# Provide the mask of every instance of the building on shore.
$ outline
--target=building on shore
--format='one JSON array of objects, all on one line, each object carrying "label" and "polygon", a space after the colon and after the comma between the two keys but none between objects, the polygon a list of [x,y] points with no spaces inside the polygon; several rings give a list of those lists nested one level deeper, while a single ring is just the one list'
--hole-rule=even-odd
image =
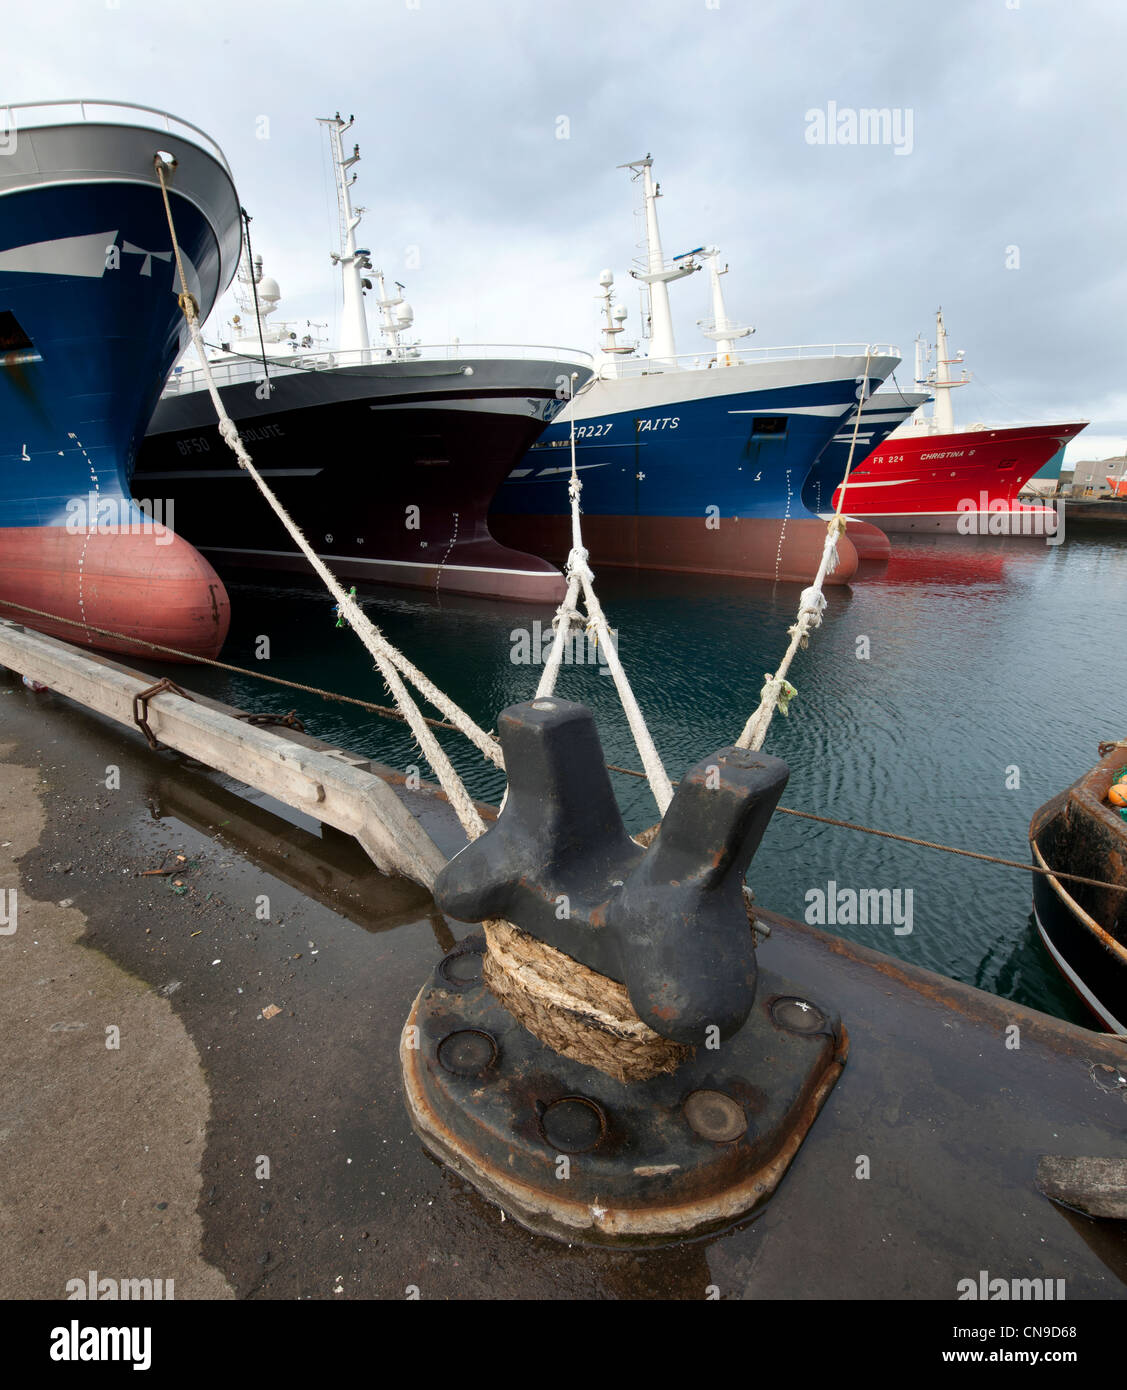
[{"label": "building on shore", "polygon": [[1028,481],[1023,489],[1025,495],[1051,496],[1058,495],[1081,499],[1115,495],[1117,483],[1120,489],[1127,488],[1127,454],[1098,460],[1081,460],[1071,467],[1061,467],[1058,479],[1048,478],[1038,475]]}]

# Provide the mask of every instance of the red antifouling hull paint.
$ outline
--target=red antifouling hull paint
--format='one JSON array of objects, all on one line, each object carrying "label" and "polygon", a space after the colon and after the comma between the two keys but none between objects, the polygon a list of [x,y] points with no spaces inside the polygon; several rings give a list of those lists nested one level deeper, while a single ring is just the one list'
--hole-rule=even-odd
[{"label": "red antifouling hull paint", "polygon": [[[654,517],[583,515],[583,539],[593,567],[622,567],[784,581],[810,585],[820,564],[827,531],[826,522],[810,518],[720,518],[717,529],[707,528],[703,517]],[[555,559],[566,559],[572,539],[569,516],[492,515],[489,526],[498,540]],[[838,541],[838,566],[826,579],[827,584],[846,584],[857,569],[858,553],[848,533]]]},{"label": "red antifouling hull paint", "polygon": [[[171,647],[192,656],[217,657],[230,624],[230,604],[225,587],[209,563],[186,540],[160,527],[137,534],[108,527],[80,532],[61,527],[6,528],[0,532],[0,616],[66,641],[105,651],[136,656],[151,650],[132,638]],[[8,606],[15,602],[70,622],[53,622]],[[152,652],[155,659],[174,661],[186,658]],[[120,638],[103,636],[92,628],[123,634]]]},{"label": "red antifouling hull paint", "polygon": [[887,535],[876,526],[869,522],[853,518],[848,520],[847,535],[852,542],[861,561],[887,561],[891,555],[891,544]]}]

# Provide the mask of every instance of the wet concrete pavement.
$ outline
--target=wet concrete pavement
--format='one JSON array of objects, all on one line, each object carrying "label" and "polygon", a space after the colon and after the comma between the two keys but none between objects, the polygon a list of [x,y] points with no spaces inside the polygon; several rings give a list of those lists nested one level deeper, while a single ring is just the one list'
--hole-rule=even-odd
[{"label": "wet concrete pavement", "polygon": [[[1033,1014],[1023,1052],[1006,1054],[1001,1032],[1014,1007],[906,967],[886,970],[870,952],[828,949],[820,933],[775,934],[763,949],[765,962],[835,999],[853,1039],[849,1066],[774,1200],[756,1221],[723,1236],[652,1251],[571,1248],[525,1231],[423,1152],[404,1111],[397,1057],[399,1035],[414,996],[437,960],[470,928],[438,917],[423,890],[375,875],[360,850],[294,812],[286,816],[170,752],[152,753],[140,738],[0,673],[0,786],[6,799],[1,870],[18,860],[21,911],[17,934],[0,938],[0,960],[20,959],[30,940],[47,941],[84,996],[32,1013],[30,974],[5,968],[0,980],[6,1047],[26,1055],[3,1085],[4,1220],[23,1262],[22,1296],[61,1296],[66,1279],[94,1268],[117,1277],[175,1277],[177,1297],[302,1298],[524,1298],[955,1297],[957,1279],[979,1272],[1069,1278],[1069,1298],[1127,1295],[1127,1240],[1108,1225],[1061,1213],[1031,1188],[1038,1152],[1118,1153],[1127,1123],[1127,1089],[1110,1080],[1113,1043]],[[43,1044],[46,1018],[87,1023]],[[104,1025],[121,1021],[121,1049],[106,1050]],[[857,1156],[872,1156],[874,1180],[857,1182]],[[89,1113],[85,1130],[73,1122],[80,1094]],[[125,1204],[107,1218],[102,1192]],[[107,789],[107,769],[118,768],[121,788]],[[62,1056],[70,1085],[55,1083]]]},{"label": "wet concrete pavement", "polygon": [[[3,852],[18,857],[23,908],[16,937],[0,939],[0,949],[53,926],[33,900],[70,898],[85,927],[81,955],[114,970],[114,983],[85,1032],[77,1076],[94,1077],[105,1049],[100,1020],[121,1017],[120,999],[137,990],[184,1031],[173,1072],[154,1023],[123,1027],[118,1069],[124,1077],[146,1067],[145,1089],[167,1129],[185,1098],[185,1065],[207,1081],[191,1102],[194,1121],[208,1132],[201,1153],[180,1141],[178,1179],[185,1195],[198,1188],[202,1259],[213,1267],[212,1284],[190,1287],[166,1242],[159,1258],[133,1259],[128,1244],[112,1261],[92,1234],[61,1251],[20,1214],[15,1220],[42,1273],[21,1296],[61,1296],[66,1279],[91,1267],[119,1277],[176,1277],[177,1297],[217,1295],[226,1283],[237,1297],[303,1298],[364,1297],[403,1299],[413,1284],[422,1298],[704,1296],[710,1277],[700,1249],[654,1257],[572,1251],[524,1232],[425,1154],[411,1130],[400,1092],[397,1052],[403,1022],[424,977],[466,928],[437,918],[424,891],[376,875],[361,852],[333,835],[323,848],[336,867],[321,866],[321,891],[338,902],[336,912],[255,863],[228,839],[233,822],[245,838],[254,803],[224,794],[216,779],[49,694],[36,694],[0,675],[1,780],[26,809],[28,786],[12,774],[15,767],[40,768],[31,802],[43,804],[43,830]],[[71,1205],[82,1208],[116,1162],[100,1161],[73,1138],[57,1161],[71,1170]],[[302,860],[319,829],[296,827],[266,814],[255,828],[265,857]],[[122,1151],[135,1142],[136,1117],[99,1084],[99,1113],[107,1153]],[[8,1135],[32,1174],[43,1159],[38,1135]],[[42,1052],[21,1084],[38,1095],[56,1060]],[[205,832],[173,813],[205,819],[209,805],[215,821]],[[16,1030],[5,970],[2,1012]],[[120,790],[106,789],[107,768],[120,768]],[[172,865],[175,875],[145,876],[145,871]],[[65,1113],[52,1115],[65,1135]]]},{"label": "wet concrete pavement", "polygon": [[[169,1002],[104,955],[80,945],[87,919],[70,897],[80,879],[73,870],[18,873],[17,861],[31,866],[45,831],[44,797],[52,771],[17,758],[0,766],[0,896],[4,897],[5,934],[0,940],[0,1045],[3,1061],[0,1095],[0,1298],[60,1298],[72,1278],[87,1283],[91,1269],[111,1278],[157,1278],[182,1298],[231,1296],[225,1278],[199,1256],[202,1226],[197,1209],[209,1106],[208,1089],[195,1047]],[[11,720],[0,726],[0,760],[11,754]]]}]

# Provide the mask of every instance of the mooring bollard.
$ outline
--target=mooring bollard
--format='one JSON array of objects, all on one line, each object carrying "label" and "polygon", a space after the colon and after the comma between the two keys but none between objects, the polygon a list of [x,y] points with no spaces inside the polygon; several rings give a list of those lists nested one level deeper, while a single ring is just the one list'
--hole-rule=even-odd
[{"label": "mooring bollard", "polygon": [[701,761],[684,777],[651,845],[645,850],[628,836],[616,803],[592,715],[586,707],[552,697],[511,707],[498,720],[510,787],[496,824],[448,863],[435,884],[435,902],[450,917],[483,924],[440,963],[414,1003],[400,1046],[406,1098],[413,1123],[427,1147],[524,1225],[564,1239],[617,1244],[673,1239],[728,1224],[751,1210],[775,1188],[843,1066],[847,1043],[838,1015],[771,973],[759,974],[742,881],[788,778],[785,762],[730,746]]}]

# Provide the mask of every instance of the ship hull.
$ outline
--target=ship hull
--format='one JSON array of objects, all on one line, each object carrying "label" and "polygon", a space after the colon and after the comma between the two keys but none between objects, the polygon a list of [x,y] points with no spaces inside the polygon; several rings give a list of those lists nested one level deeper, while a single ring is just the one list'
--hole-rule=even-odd
[{"label": "ship hull", "polygon": [[169,197],[190,285],[204,315],[233,273],[239,246],[238,200],[226,170],[211,153],[168,132],[131,125],[65,124],[16,131],[16,148],[0,164],[0,576],[0,615],[91,647],[138,655],[139,641],[174,646],[191,655],[216,656],[227,633],[230,606],[214,569],[174,532],[172,512],[157,498],[158,525],[131,500],[128,481],[138,440],[185,336],[168,225],[153,160],[158,148],[176,157]]},{"label": "ship hull", "polygon": [[[930,398],[924,393],[902,394],[893,390],[873,394],[863,403],[859,423],[851,412],[816,460],[803,485],[802,498],[804,505],[815,514],[827,517],[832,514],[831,502],[846,473],[861,465],[916,408]],[[854,516],[850,511],[847,500],[848,535],[862,560],[886,561],[891,555],[891,546],[887,536],[877,525]]]},{"label": "ship hull", "polygon": [[1127,885],[1124,867],[1127,857],[1127,826],[1106,799],[1112,780],[1120,774],[1127,754],[1123,745],[1112,747],[1101,761],[1066,791],[1057,795],[1035,812],[1030,825],[1030,844],[1034,866],[1047,872],[1033,874],[1033,900],[1036,925],[1042,941],[1057,968],[1108,1032],[1127,1034],[1127,893],[1055,876],[1070,872],[1101,883]]},{"label": "ship hull", "polygon": [[[809,583],[818,568],[827,528],[801,501],[802,488],[808,471],[854,401],[867,365],[864,356],[750,362],[716,371],[684,370],[599,380],[575,401],[577,471],[581,482],[584,541],[593,564]],[[506,542],[516,538],[553,559],[564,559],[569,549],[570,420],[565,414],[526,456],[498,493],[490,518],[494,534]],[[838,545],[839,563],[826,582],[845,584],[857,569],[858,553],[847,536]],[[882,380],[897,360],[883,357],[868,364],[870,382]]]},{"label": "ship hull", "polygon": [[[949,434],[892,435],[851,473],[846,492],[845,511],[889,532],[925,532],[979,534],[1004,534],[1000,525],[991,529],[990,518],[1008,512],[1031,521],[1035,515],[1049,517],[1046,509],[1019,505],[1018,494],[1026,482],[1070,439],[1084,427],[1082,422],[961,431]],[[1037,527],[1014,524],[1010,534],[1035,534]],[[833,506],[837,504],[839,492],[834,491]]]},{"label": "ship hull", "polygon": [[60,527],[8,528],[0,534],[0,592],[9,603],[0,602],[0,615],[78,645],[136,656],[155,645],[173,649],[173,653],[153,652],[157,659],[173,660],[214,656],[222,646],[229,626],[230,610],[225,588],[208,562],[178,535],[150,527],[146,531],[123,532],[118,528],[79,532]]},{"label": "ship hull", "polygon": [[[493,539],[486,516],[494,491],[562,405],[557,383],[576,367],[554,360],[480,359],[381,361],[373,351],[371,362],[360,366],[329,367],[324,356],[306,370],[287,361],[271,364],[268,392],[251,380],[224,382],[225,364],[215,365],[224,404],[266,481],[319,554],[341,579],[527,602],[559,603],[567,587],[559,571],[546,560]],[[176,379],[154,413],[133,480],[136,494],[159,493],[175,500],[177,525],[218,568],[305,572],[308,563],[219,436],[211,400],[205,391],[177,389]],[[228,372],[264,378],[261,364],[238,362]]]}]

